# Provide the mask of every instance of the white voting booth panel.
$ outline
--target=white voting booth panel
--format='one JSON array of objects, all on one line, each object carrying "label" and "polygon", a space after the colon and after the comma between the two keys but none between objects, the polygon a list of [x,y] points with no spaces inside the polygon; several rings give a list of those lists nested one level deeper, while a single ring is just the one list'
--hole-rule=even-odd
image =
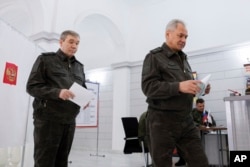
[{"label": "white voting booth panel", "polygon": [[[30,107],[29,102],[30,98],[26,91],[26,84],[27,78],[29,74],[33,63],[35,59],[42,50],[26,37],[1,20],[0,21],[0,41],[1,45],[0,54],[0,74],[1,79],[0,86],[0,135],[1,133],[0,142],[0,166],[8,165],[17,166],[17,167],[22,166],[23,160],[22,162],[23,156],[24,146],[29,143],[25,143],[25,139],[28,142],[30,141],[26,137],[28,121],[32,121],[33,120],[28,120]],[[4,82],[4,77],[9,77],[10,73],[6,74],[5,72],[8,67],[6,63],[14,64],[17,68],[15,72],[16,83],[15,84]]]},{"label": "white voting booth panel", "polygon": [[246,95],[244,96],[237,96],[225,97],[224,99],[226,107],[227,125],[228,130],[229,146],[229,150],[232,151],[246,151],[250,150],[250,95]]}]

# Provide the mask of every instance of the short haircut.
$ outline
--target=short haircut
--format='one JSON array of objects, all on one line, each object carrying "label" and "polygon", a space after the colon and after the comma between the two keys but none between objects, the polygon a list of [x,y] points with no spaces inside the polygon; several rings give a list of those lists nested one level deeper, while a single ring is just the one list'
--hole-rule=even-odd
[{"label": "short haircut", "polygon": [[70,30],[66,30],[62,32],[60,37],[61,38],[59,39],[64,41],[68,35],[69,35],[80,38],[80,36],[77,32]]},{"label": "short haircut", "polygon": [[196,104],[200,103],[204,103],[205,102],[202,98],[198,98],[196,101]]},{"label": "short haircut", "polygon": [[180,24],[184,25],[186,27],[185,23],[181,20],[179,19],[174,19],[172,20],[168,23],[166,27],[166,31],[171,30],[177,29],[176,28],[179,23]]}]

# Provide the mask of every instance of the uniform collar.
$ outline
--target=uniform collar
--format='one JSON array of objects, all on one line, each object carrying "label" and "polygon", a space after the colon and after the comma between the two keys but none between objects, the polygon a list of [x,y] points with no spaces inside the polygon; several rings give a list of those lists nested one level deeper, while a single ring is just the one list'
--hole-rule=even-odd
[{"label": "uniform collar", "polygon": [[70,61],[72,63],[76,61],[76,60],[75,56],[70,57],[70,58],[64,53],[63,53],[61,49],[58,49],[58,51],[56,53],[62,61]]},{"label": "uniform collar", "polygon": [[166,54],[169,58],[176,55],[179,55],[185,58],[186,60],[186,55],[183,51],[175,52],[171,49],[170,50],[169,46],[165,43],[162,44],[162,48],[164,52],[165,54],[166,52]]}]

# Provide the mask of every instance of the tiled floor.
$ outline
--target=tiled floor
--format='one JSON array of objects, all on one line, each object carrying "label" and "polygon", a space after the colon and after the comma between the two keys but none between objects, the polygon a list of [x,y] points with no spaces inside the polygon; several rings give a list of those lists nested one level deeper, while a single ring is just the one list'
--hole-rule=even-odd
[{"label": "tiled floor", "polygon": [[[141,167],[145,166],[144,163],[143,155],[140,153],[128,154],[124,154],[121,152],[108,152],[98,153],[89,151],[71,150],[71,153],[69,158],[70,162],[69,167]],[[173,158],[173,162],[175,163],[178,159],[179,158]]]}]

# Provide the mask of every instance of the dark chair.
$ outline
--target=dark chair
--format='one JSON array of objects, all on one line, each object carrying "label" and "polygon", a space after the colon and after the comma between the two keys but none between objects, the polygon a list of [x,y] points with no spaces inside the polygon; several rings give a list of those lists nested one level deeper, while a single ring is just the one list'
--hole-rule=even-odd
[{"label": "dark chair", "polygon": [[144,141],[140,138],[139,140],[138,133],[138,126],[139,126],[137,117],[123,117],[122,120],[124,130],[125,134],[125,139],[124,137],[125,142],[124,151],[123,149],[124,154],[141,153],[143,153],[145,161],[145,167],[149,167],[150,166],[148,163],[148,156],[149,152],[148,148],[141,146],[144,146]]}]

